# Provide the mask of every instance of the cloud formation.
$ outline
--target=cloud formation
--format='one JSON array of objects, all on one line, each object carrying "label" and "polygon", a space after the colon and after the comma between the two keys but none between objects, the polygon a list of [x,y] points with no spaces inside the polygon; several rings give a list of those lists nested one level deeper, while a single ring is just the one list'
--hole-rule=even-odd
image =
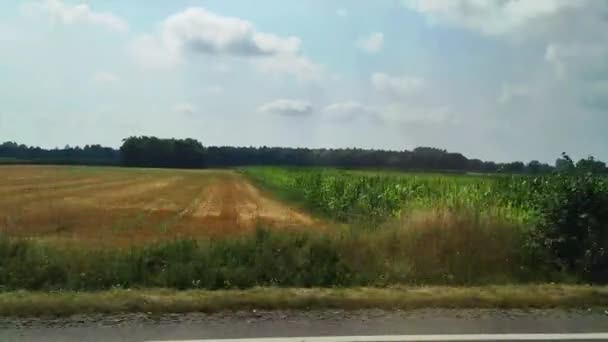
[{"label": "cloud formation", "polygon": [[411,76],[403,75],[390,75],[386,73],[376,72],[371,75],[371,84],[376,90],[386,95],[402,98],[413,95],[426,88],[426,83],[423,79]]},{"label": "cloud formation", "polygon": [[147,68],[160,69],[170,69],[181,63],[182,57],[177,52],[167,49],[161,39],[155,35],[147,34],[143,34],[133,40],[127,48],[127,50],[131,57],[140,65]]},{"label": "cloud formation", "polygon": [[222,54],[240,56],[264,56],[282,54],[293,54],[299,52],[301,41],[296,37],[280,37],[271,33],[260,32],[256,30],[253,24],[240,18],[222,16],[200,8],[190,8],[170,16],[163,22],[161,35],[163,43],[169,50],[181,53],[189,51],[197,53],[210,54]]},{"label": "cloud formation", "polygon": [[[15,118],[0,134],[10,139],[45,144],[64,144],[76,134],[80,135],[68,143],[119,142],[121,137],[134,133],[199,136],[210,144],[289,144],[305,146],[356,146],[408,148],[421,144],[442,147],[489,159],[554,158],[563,150],[605,156],[608,98],[608,0],[398,0],[405,5],[395,12],[393,2],[350,2],[339,5],[285,3],[281,11],[312,14],[315,20],[296,20],[288,16],[274,17],[263,14],[274,10],[271,4],[257,4],[236,17],[221,3],[210,2],[207,8],[185,7],[181,3],[144,7],[116,1],[58,0],[5,1],[0,8],[7,20],[0,22],[0,64],[11,66],[0,85],[5,96],[4,121]],[[39,119],[41,112],[73,124],[50,128]],[[82,122],[90,123],[90,130],[75,129]],[[390,37],[399,37],[399,44],[389,44]],[[280,115],[300,117],[277,121]],[[367,20],[350,20],[364,13]]]},{"label": "cloud formation", "polygon": [[426,15],[432,24],[444,24],[464,27],[472,30],[476,30],[488,35],[496,35],[510,33],[523,28],[535,21],[541,21],[546,17],[554,15],[564,10],[584,6],[590,0],[535,0],[531,1],[511,0],[406,0],[402,1],[406,7]]},{"label": "cloud formation", "polygon": [[173,111],[179,114],[186,115],[193,115],[197,112],[197,107],[194,105],[188,102],[180,102],[173,105]]},{"label": "cloud formation", "polygon": [[181,63],[186,59],[194,60],[198,57],[203,56],[229,57],[242,60],[249,59],[257,70],[264,73],[292,75],[301,80],[319,80],[323,78],[323,67],[313,62],[301,53],[301,41],[298,37],[290,36],[284,37],[272,33],[259,31],[251,22],[239,18],[224,16],[211,12],[203,8],[193,7],[169,16],[164,20],[158,33],[141,35],[130,44],[129,49],[130,54],[142,65],[146,67],[170,68]]},{"label": "cloud formation", "polygon": [[355,120],[364,116],[372,116],[376,114],[376,108],[362,104],[356,101],[347,101],[343,102],[338,102],[327,105],[323,110],[324,118],[331,122],[349,122]]},{"label": "cloud formation", "polygon": [[300,100],[288,99],[278,99],[271,102],[264,104],[258,108],[258,111],[262,113],[275,114],[294,117],[297,116],[306,116],[312,114],[313,109],[312,105],[308,102]]},{"label": "cloud formation", "polygon": [[117,31],[128,31],[129,27],[127,21],[112,13],[95,11],[86,4],[69,5],[60,0],[42,0],[42,1],[30,4],[26,6],[26,10],[31,11],[31,10],[45,13],[60,22],[67,25],[84,23],[102,26]]},{"label": "cloud formation", "polygon": [[299,80],[304,81],[322,81],[325,77],[325,70],[323,66],[315,63],[305,56],[289,54],[283,54],[268,58],[262,58],[253,60],[252,63],[257,70],[263,73],[274,75],[288,75],[293,76]]},{"label": "cloud formation", "polygon": [[380,32],[375,32],[363,37],[358,39],[355,45],[360,49],[366,52],[371,54],[378,53],[382,48],[384,44],[384,34]]},{"label": "cloud formation", "polygon": [[395,102],[386,105],[379,109],[376,116],[377,120],[389,126],[397,125],[408,128],[412,125],[430,125],[434,126],[441,125],[451,125],[459,123],[459,121],[452,109],[446,105],[429,105],[421,103],[409,103]]},{"label": "cloud formation", "polygon": [[[489,0],[485,1],[469,0],[404,0],[405,6],[424,15],[432,24],[459,27],[491,37],[508,41],[515,39],[519,42],[545,45],[544,55],[539,55],[538,59],[553,69],[553,75],[549,76],[537,73],[531,73],[536,79],[527,81],[540,84],[543,88],[550,88],[561,93],[574,93],[580,104],[585,105],[602,103],[599,99],[608,95],[601,84],[608,81],[608,34],[608,22],[605,17],[608,12],[608,2],[592,0],[537,0],[531,1],[509,0]],[[522,96],[523,89],[502,89],[500,97],[504,102]],[[546,95],[565,101],[558,93]],[[544,67],[539,64],[537,68]]]}]

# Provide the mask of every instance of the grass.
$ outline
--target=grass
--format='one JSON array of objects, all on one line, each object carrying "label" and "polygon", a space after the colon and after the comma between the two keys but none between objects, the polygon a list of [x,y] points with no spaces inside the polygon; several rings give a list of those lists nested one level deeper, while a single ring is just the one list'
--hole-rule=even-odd
[{"label": "grass", "polygon": [[105,290],[118,287],[125,288],[225,289],[248,288],[261,286],[296,287],[349,287],[366,286],[383,287],[397,285],[487,285],[560,281],[570,281],[562,274],[553,272],[540,262],[538,256],[524,248],[526,227],[514,225],[496,218],[461,212],[440,211],[411,213],[410,217],[389,222],[380,230],[366,230],[346,228],[331,231],[283,231],[259,228],[255,233],[229,237],[195,240],[171,240],[155,244],[118,250],[106,249],[84,249],[77,246],[61,247],[40,241],[7,239],[0,239],[0,286],[6,290]]},{"label": "grass", "polygon": [[352,310],[361,309],[388,309],[451,308],[500,308],[511,309],[554,308],[580,308],[605,307],[608,303],[608,287],[574,286],[540,284],[542,285],[519,285],[472,287],[397,287],[380,289],[362,287],[345,289],[317,288],[306,289],[256,288],[245,290],[235,290],[213,291],[199,290],[179,291],[163,289],[114,290],[99,292],[33,292],[21,291],[0,293],[0,316],[66,316],[74,314],[104,313],[145,312],[156,314],[169,313],[204,312],[209,313],[228,310],[247,310],[256,309],[279,310],[340,309]]}]

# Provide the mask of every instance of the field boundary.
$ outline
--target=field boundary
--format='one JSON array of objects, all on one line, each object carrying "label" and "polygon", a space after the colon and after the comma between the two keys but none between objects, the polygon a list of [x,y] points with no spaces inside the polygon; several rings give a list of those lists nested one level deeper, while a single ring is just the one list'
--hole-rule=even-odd
[{"label": "field boundary", "polygon": [[427,308],[489,308],[522,309],[575,308],[583,309],[608,306],[608,286],[564,285],[507,285],[501,286],[466,287],[444,287],[347,288],[342,289],[314,288],[310,289],[294,288],[257,288],[245,290],[220,290],[216,291],[200,290],[181,291],[165,289],[147,289],[115,290],[96,292],[36,292],[20,291],[0,293],[0,316],[68,316],[73,314],[142,312],[160,314],[164,313],[211,312],[260,309],[273,310],[343,309],[347,310],[370,309],[405,310]]},{"label": "field boundary", "polygon": [[320,210],[313,207],[306,203],[305,199],[299,194],[290,191],[265,180],[251,172],[251,167],[241,167],[233,169],[233,170],[242,176],[255,187],[267,196],[294,209],[305,213],[317,221],[329,223],[335,225],[339,223],[330,216]]}]

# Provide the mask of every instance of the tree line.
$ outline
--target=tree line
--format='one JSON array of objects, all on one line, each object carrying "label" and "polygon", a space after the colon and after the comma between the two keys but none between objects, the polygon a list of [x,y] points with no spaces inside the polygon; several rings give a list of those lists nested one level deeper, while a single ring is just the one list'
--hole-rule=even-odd
[{"label": "tree line", "polygon": [[201,168],[206,166],[206,152],[204,147],[199,141],[192,139],[162,139],[154,137],[140,136],[142,137],[131,137],[124,139],[119,151],[120,152],[122,164],[126,166],[159,167],[192,168]]},{"label": "tree line", "polygon": [[276,147],[244,147],[216,146],[204,147],[200,141],[193,139],[164,139],[148,136],[134,136],[124,139],[119,150],[98,145],[87,145],[83,147],[70,147],[47,149],[9,142],[0,144],[0,162],[101,165],[114,165],[152,167],[196,168],[211,167],[229,167],[255,165],[273,166],[325,166],[351,168],[391,168],[405,170],[429,170],[463,172],[494,172],[539,174],[551,172],[556,169],[563,170],[578,169],[596,173],[608,173],[605,163],[590,157],[575,162],[564,155],[551,165],[534,160],[527,163],[519,161],[507,163],[499,163],[468,158],[461,154],[431,147],[418,147],[412,150],[394,151],[352,148],[348,149],[319,149]]},{"label": "tree line", "polygon": [[121,162],[120,153],[118,150],[108,147],[104,147],[100,145],[87,145],[83,147],[72,147],[67,145],[63,148],[44,149],[39,147],[25,145],[14,142],[5,142],[0,145],[0,162],[5,163],[30,163],[53,164],[71,164],[94,165],[119,165]]}]

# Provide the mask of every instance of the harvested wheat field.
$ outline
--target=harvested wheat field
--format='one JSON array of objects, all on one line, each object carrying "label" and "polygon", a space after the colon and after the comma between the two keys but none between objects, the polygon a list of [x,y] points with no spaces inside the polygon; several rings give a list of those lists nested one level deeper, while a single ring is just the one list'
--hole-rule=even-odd
[{"label": "harvested wheat field", "polygon": [[267,193],[257,188],[237,172],[226,170],[184,170],[57,166],[2,166],[0,170],[0,230],[9,236],[30,237],[57,242],[89,242],[94,244],[122,246],[174,238],[196,238],[252,231],[258,225],[279,229],[292,229],[316,227],[318,223],[309,215],[276,200]]}]

